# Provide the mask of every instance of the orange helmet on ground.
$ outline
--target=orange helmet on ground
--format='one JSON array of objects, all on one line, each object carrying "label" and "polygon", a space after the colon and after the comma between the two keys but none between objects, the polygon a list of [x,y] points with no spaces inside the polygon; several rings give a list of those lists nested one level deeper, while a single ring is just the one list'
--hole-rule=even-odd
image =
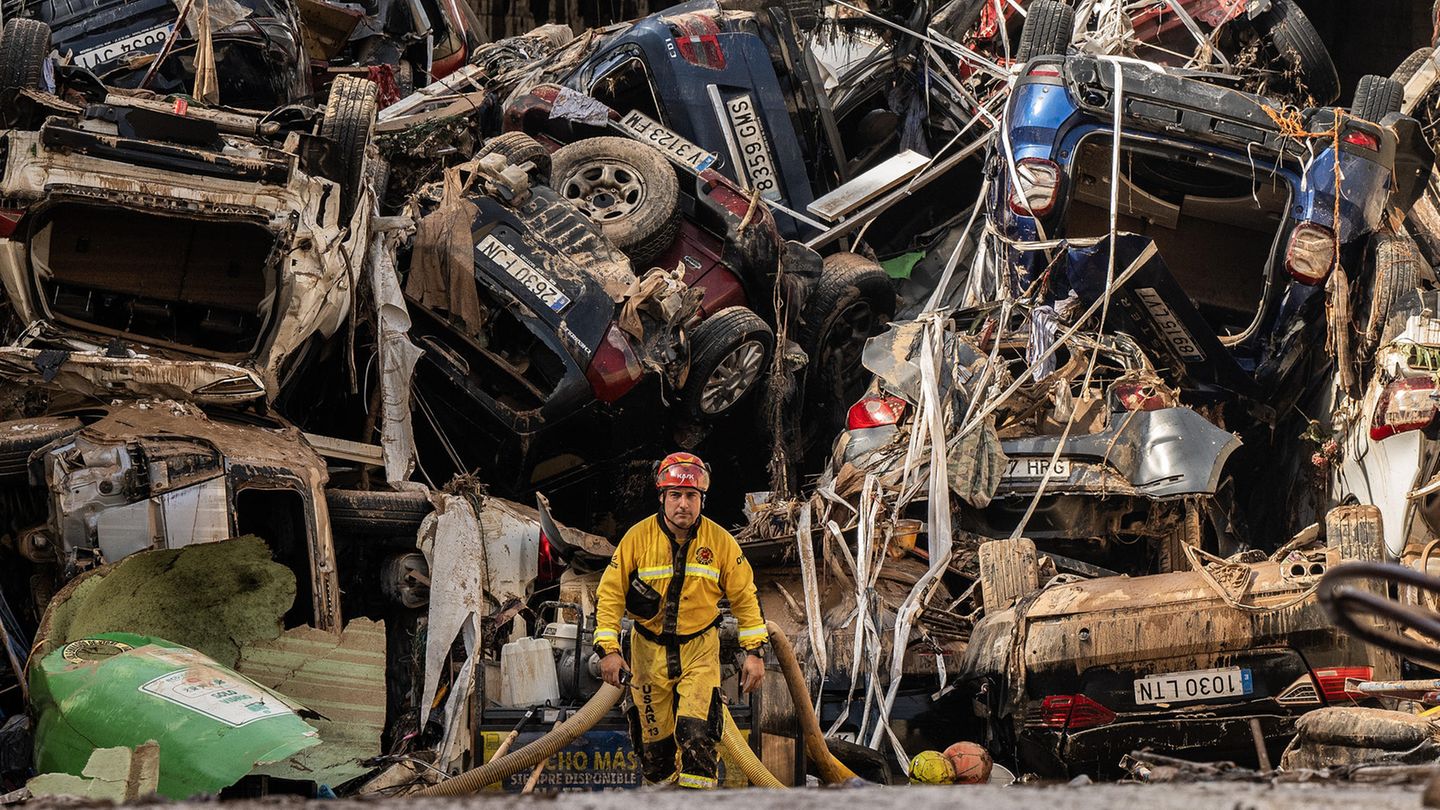
[{"label": "orange helmet on ground", "polygon": [[656,474],[656,488],[662,490],[673,488],[693,488],[703,493],[708,490],[710,483],[709,467],[698,457],[690,453],[678,452],[666,456],[659,464]]}]

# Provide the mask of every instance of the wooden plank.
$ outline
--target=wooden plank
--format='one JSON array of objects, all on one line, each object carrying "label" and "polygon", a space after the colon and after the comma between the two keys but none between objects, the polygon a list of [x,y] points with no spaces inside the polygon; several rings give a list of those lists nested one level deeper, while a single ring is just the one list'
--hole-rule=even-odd
[{"label": "wooden plank", "polygon": [[302,433],[304,438],[316,452],[323,457],[379,466],[383,466],[383,452],[380,446],[309,433]]}]

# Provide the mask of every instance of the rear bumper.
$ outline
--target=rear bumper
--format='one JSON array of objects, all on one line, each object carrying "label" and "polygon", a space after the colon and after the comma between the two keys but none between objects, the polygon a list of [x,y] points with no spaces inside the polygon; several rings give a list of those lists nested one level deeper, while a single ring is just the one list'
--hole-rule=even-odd
[{"label": "rear bumper", "polygon": [[1021,763],[1043,776],[1068,777],[1083,774],[1101,777],[1119,775],[1122,756],[1146,748],[1157,753],[1198,762],[1231,761],[1243,766],[1258,767],[1259,761],[1252,731],[1252,721],[1258,722],[1272,766],[1278,764],[1280,754],[1294,735],[1296,715],[1272,712],[1273,706],[1260,705],[1236,715],[1122,720],[1100,727],[1068,732],[1046,729],[1027,728],[1021,733],[1018,744]]}]

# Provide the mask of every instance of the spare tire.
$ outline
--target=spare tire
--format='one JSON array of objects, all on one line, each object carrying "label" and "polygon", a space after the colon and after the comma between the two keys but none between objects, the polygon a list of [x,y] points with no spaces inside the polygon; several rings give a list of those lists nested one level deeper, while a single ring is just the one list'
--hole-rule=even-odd
[{"label": "spare tire", "polygon": [[1399,233],[1380,233],[1373,237],[1373,256],[1374,266],[1366,324],[1359,333],[1367,354],[1374,352],[1383,342],[1385,329],[1396,303],[1404,296],[1420,286],[1422,256],[1416,243],[1407,235]]},{"label": "spare tire", "polygon": [[28,461],[33,452],[56,440],[70,435],[80,430],[83,424],[80,419],[73,417],[42,417],[33,419],[23,419],[0,423],[0,483],[11,484],[24,484],[28,482]]},{"label": "spare tire", "polygon": [[536,140],[524,132],[513,131],[502,133],[487,140],[474,156],[478,159],[490,154],[500,154],[513,164],[532,163],[534,167],[531,173],[535,180],[543,184],[548,184],[551,170],[551,156],[548,150]]},{"label": "spare tire", "polygon": [[8,92],[25,89],[38,89],[42,84],[44,63],[51,49],[51,30],[47,24],[37,20],[18,18],[5,21],[0,41],[0,90]]},{"label": "spare tire", "polygon": [[1340,95],[1340,83],[1334,63],[1318,32],[1294,0],[1272,0],[1269,9],[1256,15],[1253,22],[1256,32],[1266,41],[1277,62],[1282,63],[1298,73],[1301,89],[1318,105],[1327,105]]},{"label": "spare tire", "polygon": [[1022,63],[1038,56],[1064,55],[1072,40],[1074,25],[1074,11],[1064,3],[1053,0],[1036,0],[1029,6],[1016,53],[1016,60]]},{"label": "spare tire", "polygon": [[584,139],[563,147],[551,156],[551,187],[597,224],[608,239],[629,256],[638,275],[673,242],[680,225],[679,186],[675,170],[661,153],[644,144],[622,137],[604,136]]},{"label": "spare tire", "polygon": [[1351,107],[1351,114],[1368,122],[1379,123],[1386,115],[1401,111],[1405,89],[1401,83],[1391,78],[1371,74],[1362,76],[1358,83]]},{"label": "spare tire", "polygon": [[758,315],[743,306],[732,306],[714,313],[690,331],[691,359],[688,377],[680,392],[679,405],[684,415],[694,421],[713,419],[733,410],[757,385],[768,369],[775,342],[773,331]]},{"label": "spare tire", "polygon": [[320,125],[318,135],[331,141],[335,150],[334,168],[337,174],[333,179],[341,185],[340,210],[342,224],[348,221],[363,193],[367,149],[373,137],[377,112],[377,88],[373,82],[353,76],[340,76],[333,82]]},{"label": "spare tire", "polygon": [[406,545],[413,545],[422,521],[434,510],[427,493],[412,491],[379,491],[328,489],[325,494],[332,531],[337,535],[352,535],[381,538],[406,538]]}]

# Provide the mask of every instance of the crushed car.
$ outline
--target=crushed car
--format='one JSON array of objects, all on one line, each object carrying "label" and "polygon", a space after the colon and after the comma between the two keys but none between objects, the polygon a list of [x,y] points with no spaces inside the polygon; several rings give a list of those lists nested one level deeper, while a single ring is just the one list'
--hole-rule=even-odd
[{"label": "crushed car", "polygon": [[0,187],[8,205],[0,271],[12,319],[0,360],[6,379],[83,393],[166,397],[220,404],[275,399],[285,381],[346,318],[368,240],[368,146],[375,115],[375,85],[349,76],[337,82],[325,107],[287,125],[268,118],[110,93],[78,107],[39,90],[32,78],[27,86],[9,88],[23,114],[3,135],[9,155]]}]

